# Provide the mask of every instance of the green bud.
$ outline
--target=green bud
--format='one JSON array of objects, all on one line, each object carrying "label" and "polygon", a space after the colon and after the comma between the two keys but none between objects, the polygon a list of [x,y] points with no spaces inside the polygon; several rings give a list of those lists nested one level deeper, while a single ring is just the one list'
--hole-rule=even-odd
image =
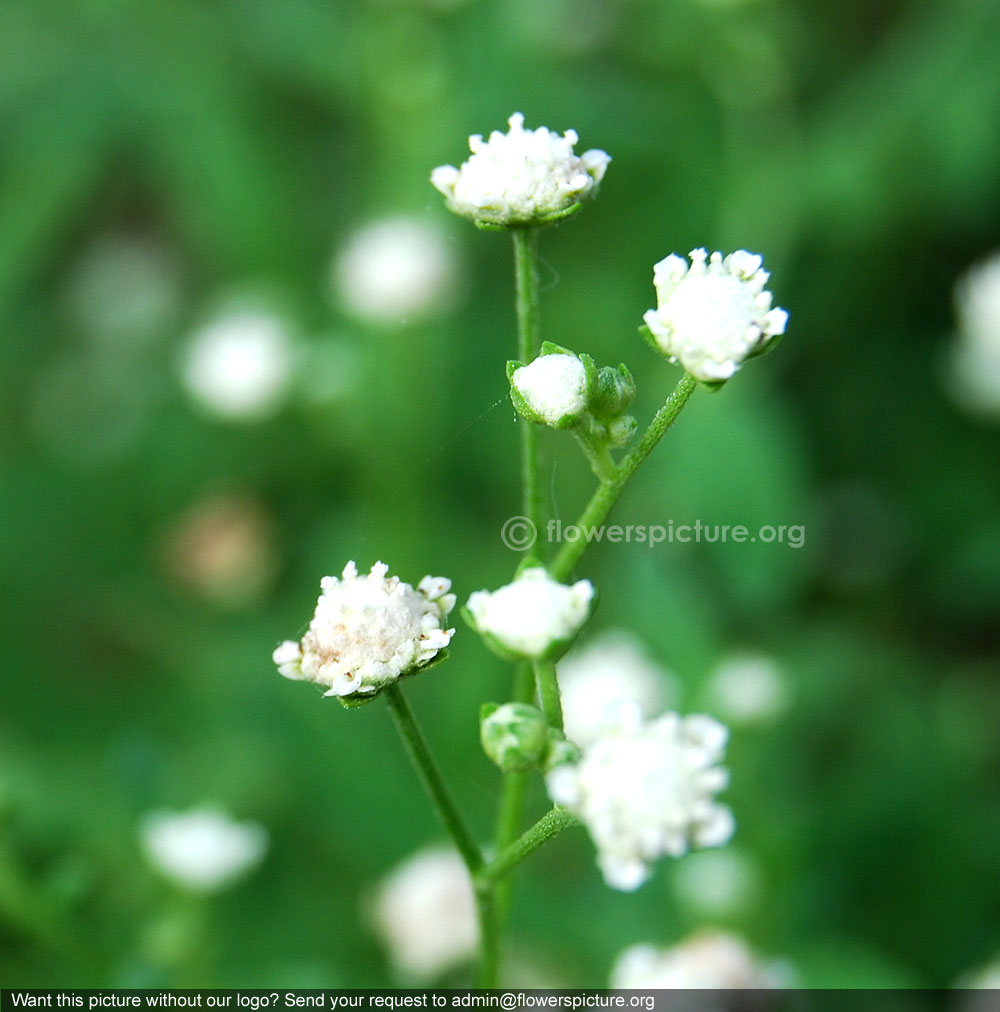
[{"label": "green bud", "polygon": [[590,410],[599,420],[606,421],[618,417],[630,406],[636,395],[636,384],[627,366],[622,364],[617,367],[603,366],[597,373],[596,391],[590,401]]},{"label": "green bud", "polygon": [[607,440],[610,446],[617,448],[627,446],[632,440],[637,430],[638,423],[634,416],[628,415],[621,415],[607,424]]},{"label": "green bud", "polygon": [[489,703],[480,708],[480,737],[485,754],[505,773],[526,771],[535,768],[545,759],[549,744],[547,723],[542,713],[534,707],[524,703],[513,702],[500,705]]}]

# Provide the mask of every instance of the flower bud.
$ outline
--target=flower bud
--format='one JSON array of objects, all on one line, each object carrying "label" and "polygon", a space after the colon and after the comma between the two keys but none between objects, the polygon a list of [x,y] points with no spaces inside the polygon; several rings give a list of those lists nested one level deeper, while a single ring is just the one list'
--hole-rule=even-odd
[{"label": "flower bud", "polygon": [[542,713],[527,703],[511,702],[499,706],[488,703],[480,708],[480,739],[486,755],[505,773],[522,772],[535,768],[542,762],[548,751],[549,744],[547,723]]},{"label": "flower bud", "polygon": [[516,361],[508,362],[507,369],[512,402],[520,415],[529,421],[561,429],[577,425],[587,410],[596,381],[596,372],[593,361],[589,356],[577,354],[546,341],[542,346],[542,353],[528,365]]},{"label": "flower bud", "polygon": [[590,402],[590,409],[596,418],[604,422],[616,418],[629,408],[636,395],[636,385],[631,373],[625,365],[621,364],[616,368],[609,366],[602,367],[597,373],[596,390]]}]

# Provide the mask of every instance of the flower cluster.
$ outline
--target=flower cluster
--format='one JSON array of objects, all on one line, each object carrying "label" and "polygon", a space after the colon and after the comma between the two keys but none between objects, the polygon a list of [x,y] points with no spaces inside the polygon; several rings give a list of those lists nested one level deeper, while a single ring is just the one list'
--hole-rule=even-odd
[{"label": "flower cluster", "polygon": [[1000,251],[973,268],[961,278],[955,290],[955,307],[958,326],[958,338],[952,353],[951,387],[955,398],[969,409],[987,415],[1000,415]]},{"label": "flower cluster", "polygon": [[378,561],[366,576],[359,576],[353,560],[344,567],[341,580],[330,575],[321,581],[322,592],[313,618],[302,642],[284,641],[272,654],[281,674],[292,679],[312,681],[328,688],[326,695],[369,697],[401,676],[427,666],[450,642],[454,629],[443,628],[455,601],[448,579],[426,576],[415,589],[397,577],[387,577],[388,566]]},{"label": "flower cluster", "polygon": [[479,590],[470,596],[465,611],[467,620],[500,655],[518,658],[552,659],[564,652],[589,616],[594,596],[594,586],[587,580],[581,580],[570,586],[562,584],[552,578],[544,567],[536,566],[524,569],[514,581],[493,592]]},{"label": "flower cluster", "polygon": [[722,760],[728,735],[727,729],[707,715],[681,716],[671,712],[644,724],[638,706],[620,709],[618,726],[608,729],[585,749],[579,763],[558,766],[546,777],[551,800],[568,808],[586,825],[597,848],[599,864],[610,887],[628,891],[638,888],[650,875],[652,862],[662,856],[683,856],[690,846],[710,847],[725,844],[733,833],[734,822],[730,809],[715,802],[714,795],[728,784],[728,773],[718,763]]},{"label": "flower cluster", "polygon": [[690,266],[683,257],[672,254],[653,266],[658,305],[643,316],[656,347],[698,379],[709,383],[727,380],[738,370],[745,359],[764,350],[772,339],[784,333],[788,315],[785,310],[771,307],[772,295],[764,289],[770,275],[763,269],[761,256],[740,250],[725,256],[717,251],[709,257],[705,249],[692,250]]},{"label": "flower cluster", "polygon": [[431,184],[445,196],[449,209],[484,226],[513,227],[545,224],[568,216],[578,210],[581,200],[594,195],[611,159],[604,151],[590,150],[578,157],[573,150],[578,138],[574,130],[567,131],[562,137],[544,127],[525,130],[523,114],[517,112],[509,118],[509,133],[494,131],[486,142],[481,135],[469,136],[471,156],[459,169],[449,164],[435,168],[431,175]]}]

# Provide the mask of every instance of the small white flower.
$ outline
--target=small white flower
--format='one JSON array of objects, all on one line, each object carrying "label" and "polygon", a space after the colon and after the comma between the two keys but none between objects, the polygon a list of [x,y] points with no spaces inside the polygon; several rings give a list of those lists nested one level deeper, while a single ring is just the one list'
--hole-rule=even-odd
[{"label": "small white flower", "polygon": [[955,287],[955,309],[958,325],[958,339],[952,351],[951,386],[954,397],[966,408],[986,414],[1000,415],[1000,252],[969,270]]},{"label": "small white flower", "polygon": [[587,746],[597,738],[605,724],[617,723],[619,709],[637,704],[643,717],[652,717],[676,700],[676,687],[673,676],[655,664],[639,641],[629,633],[621,630],[613,630],[604,633],[568,654],[559,666],[558,679],[561,692],[565,731],[568,738],[581,746]]},{"label": "small white flower", "polygon": [[294,350],[286,321],[269,313],[247,310],[226,315],[196,333],[188,346],[182,368],[182,380],[188,392],[198,404],[210,413],[229,420],[256,421],[272,416],[281,405],[287,392],[294,366]]},{"label": "small white flower", "polygon": [[256,823],[237,823],[213,807],[204,807],[183,813],[155,812],[145,818],[140,827],[140,841],[149,860],[164,875],[183,888],[198,892],[212,892],[229,885],[259,864],[267,850],[267,831]]},{"label": "small white flower", "polygon": [[534,419],[552,426],[562,426],[577,421],[587,409],[590,384],[586,369],[580,358],[571,354],[542,354],[529,364],[515,369],[511,375],[511,385],[522,398]]},{"label": "small white flower", "polygon": [[578,157],[573,150],[578,138],[574,130],[567,131],[562,137],[544,127],[525,131],[523,114],[517,112],[509,118],[509,133],[494,131],[486,142],[479,134],[468,138],[472,156],[459,168],[449,165],[434,168],[430,183],[446,197],[448,207],[454,212],[477,222],[499,226],[520,226],[544,224],[573,212],[581,201],[595,193],[611,158],[604,151],[590,150]]},{"label": "small white flower", "polygon": [[589,580],[581,580],[569,587],[554,580],[543,567],[532,567],[522,571],[515,581],[493,592],[484,590],[472,593],[467,604],[467,611],[476,629],[496,641],[501,648],[521,657],[540,658],[572,639],[589,616],[594,589]]},{"label": "small white flower", "polygon": [[446,847],[421,850],[393,870],[379,886],[372,910],[374,928],[388,949],[392,962],[402,976],[425,982],[471,960],[475,954],[478,943],[478,926],[474,894],[467,870],[457,852]]},{"label": "small white flower", "polygon": [[425,317],[445,307],[454,291],[457,272],[453,256],[438,228],[418,218],[401,216],[372,222],[355,233],[335,261],[333,274],[339,297],[350,312],[361,318],[379,324],[392,324]]},{"label": "small white flower", "polygon": [[660,349],[697,379],[710,382],[729,379],[748,356],[761,351],[771,338],[784,333],[788,315],[785,310],[771,307],[772,295],[764,289],[770,275],[762,267],[762,257],[740,250],[724,257],[717,251],[709,257],[705,249],[691,250],[691,264],[674,253],[654,265],[654,285],[659,306],[644,313],[644,320]]},{"label": "small white flower", "polygon": [[280,674],[293,679],[310,681],[328,687],[327,696],[369,695],[402,676],[424,666],[448,645],[455,630],[442,628],[455,602],[448,579],[426,576],[415,589],[395,576],[387,577],[388,566],[378,561],[366,576],[359,576],[354,561],[347,563],[341,577],[324,576],[314,618],[301,642],[285,641],[272,654]]},{"label": "small white flower", "polygon": [[651,945],[637,945],[624,950],[617,959],[611,975],[611,988],[684,990],[689,989],[728,990],[781,988],[788,984],[788,971],[779,964],[766,964],[755,955],[741,938],[728,933],[710,932],[696,935],[672,948],[659,949]]},{"label": "small white flower", "polygon": [[759,655],[735,655],[721,662],[710,677],[706,689],[710,707],[732,724],[745,724],[764,723],[777,717],[789,706],[790,690],[786,679],[778,665],[770,658]]},{"label": "small white flower", "polygon": [[711,847],[726,843],[735,829],[731,810],[715,802],[714,795],[728,785],[728,773],[720,765],[728,735],[727,729],[707,715],[682,716],[670,712],[644,725],[638,707],[620,708],[619,723],[585,748],[580,762],[556,767],[546,778],[551,800],[568,808],[586,825],[598,850],[598,862],[609,886],[626,891],[637,889],[651,874],[651,864],[661,856],[683,856],[690,846]]}]

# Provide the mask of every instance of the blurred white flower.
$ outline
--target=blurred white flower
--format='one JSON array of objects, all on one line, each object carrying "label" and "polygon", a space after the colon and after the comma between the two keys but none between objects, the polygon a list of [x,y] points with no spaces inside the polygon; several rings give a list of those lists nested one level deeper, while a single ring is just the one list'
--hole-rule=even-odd
[{"label": "blurred white flower", "polygon": [[788,708],[791,693],[787,679],[778,665],[771,658],[761,655],[746,654],[731,656],[718,665],[709,678],[706,687],[708,706],[731,724],[750,724],[767,722],[781,715]]},{"label": "blurred white flower", "polygon": [[626,891],[637,889],[650,875],[652,862],[663,856],[682,857],[690,846],[713,847],[727,843],[736,826],[729,808],[716,803],[714,795],[728,786],[728,772],[720,766],[728,735],[726,728],[704,714],[686,717],[671,712],[644,724],[638,706],[620,708],[618,726],[606,728],[598,739],[585,748],[579,763],[556,766],[545,780],[552,800],[568,808],[587,826],[598,852],[598,862],[609,886]]},{"label": "blurred white flower", "polygon": [[686,905],[690,910],[703,917],[727,917],[743,911],[756,895],[759,888],[759,874],[755,865],[744,855],[730,847],[719,850],[708,850],[689,854],[683,861],[676,862],[673,871],[673,882],[678,900]]},{"label": "blurred white flower", "polygon": [[246,309],[235,311],[222,316],[194,334],[187,347],[182,365],[182,378],[185,388],[196,403],[209,413],[232,421],[257,421],[270,417],[280,408],[287,394],[295,363],[295,350],[287,321],[274,314]]},{"label": "blurred white flower", "polygon": [[589,616],[594,590],[589,580],[582,580],[570,586],[555,581],[543,567],[532,567],[522,571],[513,582],[492,592],[484,590],[472,593],[467,603],[467,611],[476,629],[504,650],[521,657],[541,658],[573,638]]},{"label": "blurred white flower", "polygon": [[652,717],[676,701],[676,684],[673,676],[653,662],[639,640],[625,630],[611,630],[591,639],[585,646],[575,648],[559,665],[558,678],[562,699],[565,732],[569,739],[584,747],[592,743],[607,723],[618,723],[618,710],[637,703],[643,717]]},{"label": "blurred white flower", "polygon": [[358,230],[339,253],[333,265],[333,278],[339,298],[348,311],[358,317],[379,324],[392,324],[423,318],[443,310],[454,297],[458,271],[452,251],[438,228],[418,218],[401,216],[370,223]]},{"label": "blurred white flower", "polygon": [[612,971],[610,984],[611,988],[684,990],[691,989],[728,990],[778,988],[787,986],[787,971],[779,964],[766,964],[759,959],[741,938],[724,932],[710,932],[696,935],[672,948],[659,949],[651,945],[632,946],[620,953]]},{"label": "blurred white flower", "polygon": [[515,369],[511,375],[511,385],[522,397],[534,420],[553,426],[575,422],[587,409],[590,385],[585,365],[576,355],[556,353],[540,355],[529,364]]},{"label": "blurred white flower", "polygon": [[375,930],[386,946],[393,964],[402,976],[419,981],[427,981],[469,961],[474,957],[478,943],[478,926],[474,894],[468,872],[457,852],[447,846],[421,850],[392,870],[379,886],[373,903],[372,916]]},{"label": "blurred white flower", "polygon": [[960,279],[955,290],[955,310],[958,326],[958,335],[952,350],[950,385],[954,397],[963,406],[972,411],[1000,416],[1000,251],[971,269]]},{"label": "blurred white flower", "polygon": [[952,987],[963,992],[957,1004],[957,1012],[997,1012],[997,999],[993,994],[983,995],[978,992],[1000,990],[1000,958],[995,958],[992,962],[964,973]]},{"label": "blurred white flower", "polygon": [[197,892],[212,892],[225,887],[246,874],[260,863],[266,852],[268,839],[266,829],[255,823],[237,823],[217,809],[207,806],[182,813],[154,812],[145,817],[140,826],[140,841],[148,859],[159,872],[183,888]]},{"label": "blurred white flower", "polygon": [[644,320],[658,347],[697,379],[710,382],[729,379],[736,372],[747,357],[762,350],[772,338],[784,333],[788,315],[783,309],[771,308],[772,295],[764,288],[770,275],[763,270],[761,256],[740,250],[726,256],[699,248],[690,252],[691,264],[674,253],[654,265],[654,282],[659,306],[644,313]]},{"label": "blurred white flower", "polygon": [[498,226],[538,225],[561,218],[574,211],[581,201],[595,193],[611,158],[603,150],[590,150],[578,157],[573,150],[578,138],[574,130],[567,131],[562,137],[544,127],[525,131],[523,114],[517,112],[508,119],[509,133],[494,131],[485,142],[480,134],[469,137],[469,147],[473,155],[459,168],[449,165],[434,168],[430,183],[445,196],[449,210],[478,222]]},{"label": "blurred white flower", "polygon": [[314,616],[301,642],[285,641],[272,654],[281,674],[291,679],[311,681],[327,687],[329,696],[369,695],[426,664],[448,645],[455,630],[442,628],[455,602],[448,579],[426,576],[415,589],[397,577],[387,577],[388,566],[378,561],[366,576],[359,576],[354,561],[347,563],[341,577],[324,576]]}]

